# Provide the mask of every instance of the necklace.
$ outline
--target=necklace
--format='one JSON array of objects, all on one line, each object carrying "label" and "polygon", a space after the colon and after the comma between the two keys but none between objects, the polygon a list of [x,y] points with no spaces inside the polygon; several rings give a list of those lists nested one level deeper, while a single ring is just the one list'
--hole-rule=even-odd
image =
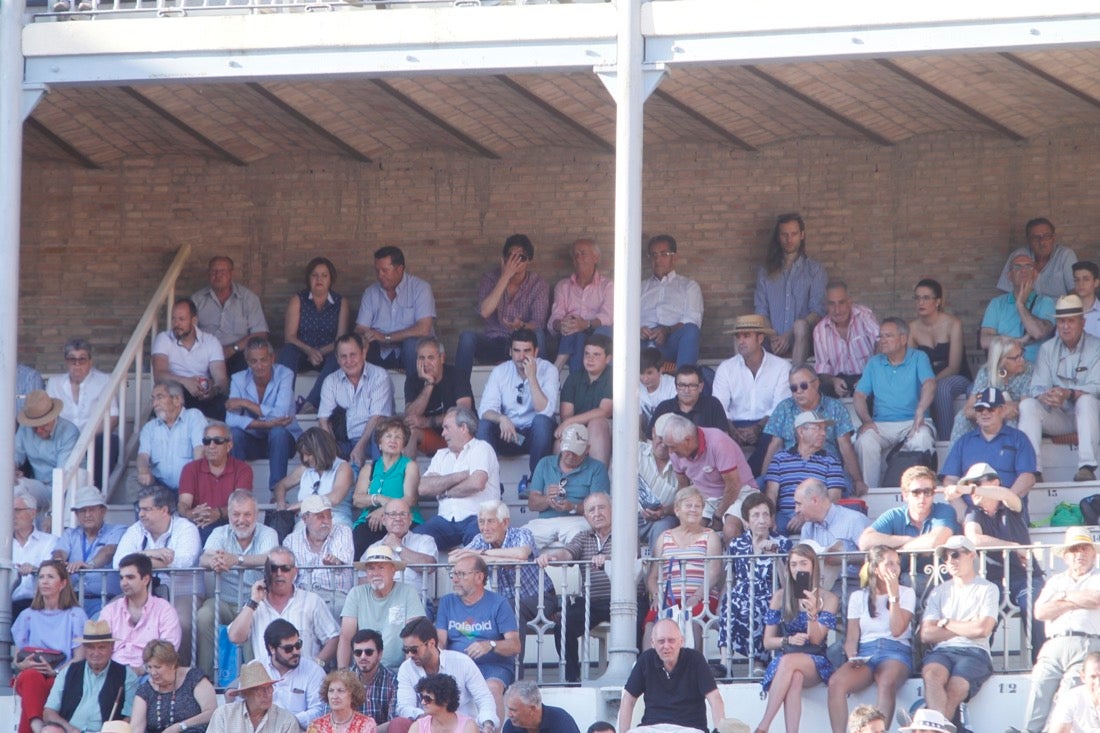
[{"label": "necklace", "polygon": [[339,727],[343,728],[349,725],[353,719],[355,714],[354,709],[346,720],[342,722],[337,721],[334,714],[331,715],[331,719],[334,727]]},{"label": "necklace", "polygon": [[171,696],[168,705],[168,718],[162,716],[162,701],[169,693],[157,690],[156,705],[156,720],[158,724],[163,723],[162,730],[173,724],[175,715],[176,682],[178,675],[178,670],[173,674]]}]

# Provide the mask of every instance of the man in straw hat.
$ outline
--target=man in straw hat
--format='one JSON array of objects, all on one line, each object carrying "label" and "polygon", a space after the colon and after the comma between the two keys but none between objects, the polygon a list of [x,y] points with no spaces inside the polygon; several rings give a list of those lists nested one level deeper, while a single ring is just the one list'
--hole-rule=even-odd
[{"label": "man in straw hat", "polygon": [[1096,479],[1097,449],[1100,437],[1100,339],[1084,332],[1083,301],[1075,294],[1069,294],[1057,300],[1055,315],[1057,336],[1041,345],[1031,385],[1031,395],[1020,402],[1019,428],[1029,437],[1037,456],[1037,470],[1042,472],[1042,459],[1039,448],[1043,434],[1057,436],[1077,432],[1078,467],[1074,481],[1091,481]]},{"label": "man in straw hat", "polygon": [[60,672],[46,701],[42,721],[62,726],[69,733],[93,732],[107,729],[107,722],[129,717],[138,679],[132,669],[111,659],[115,640],[107,621],[87,621],[85,625],[83,635],[78,641],[82,644],[85,659],[73,662]]},{"label": "man in straw hat", "polygon": [[17,468],[29,468],[32,477],[47,483],[51,482],[53,469],[64,466],[71,454],[79,437],[79,430],[74,424],[60,416],[63,406],[62,401],[49,396],[45,390],[34,390],[27,396],[24,406],[17,414],[18,427],[15,437],[15,464]]},{"label": "man in straw hat", "polygon": [[300,733],[301,729],[293,714],[273,703],[273,682],[261,662],[254,661],[242,666],[237,684],[226,692],[227,698],[237,700],[215,710],[207,729],[208,733],[249,733],[262,729],[264,733]]},{"label": "man in straw hat", "polygon": [[899,728],[900,733],[956,733],[956,726],[938,711],[928,708],[917,710],[909,726]]},{"label": "man in straw hat", "polygon": [[722,406],[732,426],[732,436],[749,455],[749,464],[755,475],[760,475],[763,469],[762,465],[770,439],[762,437],[763,430],[772,412],[789,394],[787,380],[791,365],[787,360],[766,352],[764,348],[765,338],[775,334],[767,318],[761,315],[745,315],[736,318],[733,330],[737,354],[719,365],[715,373],[713,395]]},{"label": "man in straw hat", "polygon": [[355,563],[356,568],[365,572],[366,582],[356,586],[348,593],[341,612],[340,636],[337,648],[337,664],[340,669],[348,669],[352,658],[352,640],[359,629],[371,628],[379,632],[383,639],[383,651],[382,664],[395,671],[405,659],[401,649],[400,632],[411,619],[426,615],[425,609],[417,588],[396,580],[397,573],[405,568],[406,563],[396,557],[392,548],[387,545],[378,544],[368,548],[360,562]]},{"label": "man in straw hat", "polygon": [[1034,617],[1046,623],[1047,640],[1042,647],[1032,671],[1023,730],[1038,733],[1044,729],[1055,693],[1071,686],[1074,677],[1089,653],[1100,651],[1100,572],[1096,568],[1096,546],[1089,531],[1082,527],[1071,527],[1066,530],[1063,544],[1055,551],[1062,555],[1066,570],[1048,578],[1034,606]]}]

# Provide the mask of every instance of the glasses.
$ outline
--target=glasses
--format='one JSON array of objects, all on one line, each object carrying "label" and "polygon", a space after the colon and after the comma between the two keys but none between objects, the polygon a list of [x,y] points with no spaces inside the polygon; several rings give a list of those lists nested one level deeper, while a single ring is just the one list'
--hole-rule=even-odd
[{"label": "glasses", "polygon": [[231,439],[226,437],[222,437],[202,437],[202,445],[207,446],[214,444],[220,446],[229,443]]},{"label": "glasses", "polygon": [[303,642],[300,638],[296,643],[290,644],[284,644],[277,647],[285,653],[288,654],[294,651],[300,651],[303,647]]},{"label": "glasses", "polygon": [[933,295],[922,295],[916,294],[912,296],[913,300],[917,302],[927,302],[932,301],[938,299]]},{"label": "glasses", "polygon": [[701,388],[702,385],[699,383],[685,383],[675,382],[675,389],[690,390],[695,390]]},{"label": "glasses", "polygon": [[909,490],[909,494],[913,496],[923,496],[928,497],[933,496],[935,492],[935,488],[922,488],[918,489],[913,489]]},{"label": "glasses", "polygon": [[808,382],[793,383],[789,385],[789,388],[792,393],[797,393],[801,392],[806,391],[811,387],[816,380]]},{"label": "glasses", "polygon": [[421,693],[419,696],[420,701],[425,704],[436,704],[436,700],[434,696],[430,694],[425,693]]},{"label": "glasses", "polygon": [[1010,270],[1014,271],[1031,270],[1035,269],[1035,265],[1032,263],[1019,263],[1017,264],[1013,264],[1010,266]]},{"label": "glasses", "polygon": [[402,649],[403,654],[407,655],[414,654],[419,654],[422,645],[418,645],[414,646],[404,646]]},{"label": "glasses", "polygon": [[284,565],[272,564],[270,567],[272,573],[288,573],[292,572],[296,567],[292,565]]},{"label": "glasses", "polygon": [[1041,242],[1053,241],[1055,237],[1055,233],[1048,233],[1044,234],[1038,234],[1029,236],[1028,239],[1030,241],[1043,241]]},{"label": "glasses", "polygon": [[395,518],[406,518],[410,516],[410,512],[404,511],[384,511],[383,514],[384,517]]},{"label": "glasses", "polygon": [[960,556],[964,554],[968,554],[968,551],[964,550],[953,550],[945,554],[947,558],[953,560],[958,560]]},{"label": "glasses", "polygon": [[33,508],[29,507],[16,507],[13,511],[20,512],[25,512],[29,511],[32,512],[37,511]]},{"label": "glasses", "polygon": [[65,357],[65,362],[69,364],[75,364],[80,365],[89,363],[91,361],[90,357]]},{"label": "glasses", "polygon": [[470,576],[474,575],[477,571],[457,571],[451,570],[448,575],[452,579],[463,579]]},{"label": "glasses", "polygon": [[365,656],[370,657],[374,656],[377,652],[377,650],[373,648],[362,648],[358,649],[354,649],[353,653],[355,657]]},{"label": "glasses", "polygon": [[668,251],[663,251],[661,252],[649,252],[649,258],[652,259],[665,258],[669,258],[675,255],[675,253]]}]

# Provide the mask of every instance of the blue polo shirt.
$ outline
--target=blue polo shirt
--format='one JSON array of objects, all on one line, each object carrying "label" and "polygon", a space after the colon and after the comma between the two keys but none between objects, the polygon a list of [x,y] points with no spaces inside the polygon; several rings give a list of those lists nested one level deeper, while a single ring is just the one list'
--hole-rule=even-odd
[{"label": "blue polo shirt", "polygon": [[[587,455],[576,469],[568,473],[562,473],[557,454],[541,458],[535,469],[529,486],[529,490],[545,494],[547,486],[564,483],[565,493],[570,502],[580,505],[590,493],[610,493],[609,475],[604,464]],[[570,516],[568,512],[551,508],[539,512],[539,518],[549,518]]]},{"label": "blue polo shirt", "polygon": [[[960,530],[955,509],[947,503],[937,502],[932,505],[932,510],[929,516],[919,528],[913,525],[908,514],[908,506],[904,504],[885,511],[870,525],[873,530],[884,534],[906,536],[914,538],[926,534],[939,527],[945,526],[950,528],[953,534],[958,534]],[[931,563],[931,552],[921,554],[920,569]]]},{"label": "blue polo shirt", "polygon": [[911,421],[915,414],[920,394],[921,386],[926,380],[935,378],[929,359],[924,352],[908,347],[903,361],[897,365],[892,365],[884,354],[877,354],[870,359],[856,387],[856,391],[875,396],[873,419],[877,422],[894,422]]},{"label": "blue polo shirt", "polygon": [[964,434],[953,444],[941,468],[941,476],[964,476],[969,467],[981,462],[987,463],[997,471],[1001,484],[1006,487],[1011,487],[1022,472],[1036,472],[1036,456],[1032,445],[1023,432],[1006,424],[991,440],[986,440],[979,428]]},{"label": "blue polo shirt", "polygon": [[[1016,308],[1016,301],[1013,293],[1007,293],[991,300],[985,311],[981,325],[982,328],[991,328],[999,335],[1017,338],[1024,336],[1025,330]],[[1028,298],[1027,306],[1029,311],[1038,318],[1054,323],[1055,317],[1055,301],[1049,297],[1033,293]],[[1027,362],[1035,363],[1040,345],[1038,342],[1027,345],[1024,349],[1024,355]]]}]

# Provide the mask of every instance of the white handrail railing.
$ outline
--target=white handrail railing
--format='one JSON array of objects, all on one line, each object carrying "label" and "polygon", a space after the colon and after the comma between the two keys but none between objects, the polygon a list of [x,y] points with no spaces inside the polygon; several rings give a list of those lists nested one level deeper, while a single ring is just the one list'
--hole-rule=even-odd
[{"label": "white handrail railing", "polygon": [[[104,495],[109,498],[114,487],[125,473],[144,416],[148,414],[149,405],[142,389],[144,347],[146,338],[156,335],[158,308],[166,305],[166,323],[170,324],[171,310],[175,297],[175,284],[191,253],[191,244],[182,244],[149,302],[110,376],[105,398],[100,399],[83,430],[69,459],[62,468],[55,468],[52,479],[52,532],[60,535],[66,516],[66,494],[73,491],[94,474],[98,462]],[[117,398],[119,406],[117,432],[119,451],[118,461],[113,472],[109,471],[109,460],[111,421],[111,406]],[[132,374],[135,381],[132,410],[126,410],[127,379]],[[104,436],[102,455],[96,457],[94,448],[97,428],[101,428]],[[127,430],[127,415],[132,419],[132,429]]]}]

